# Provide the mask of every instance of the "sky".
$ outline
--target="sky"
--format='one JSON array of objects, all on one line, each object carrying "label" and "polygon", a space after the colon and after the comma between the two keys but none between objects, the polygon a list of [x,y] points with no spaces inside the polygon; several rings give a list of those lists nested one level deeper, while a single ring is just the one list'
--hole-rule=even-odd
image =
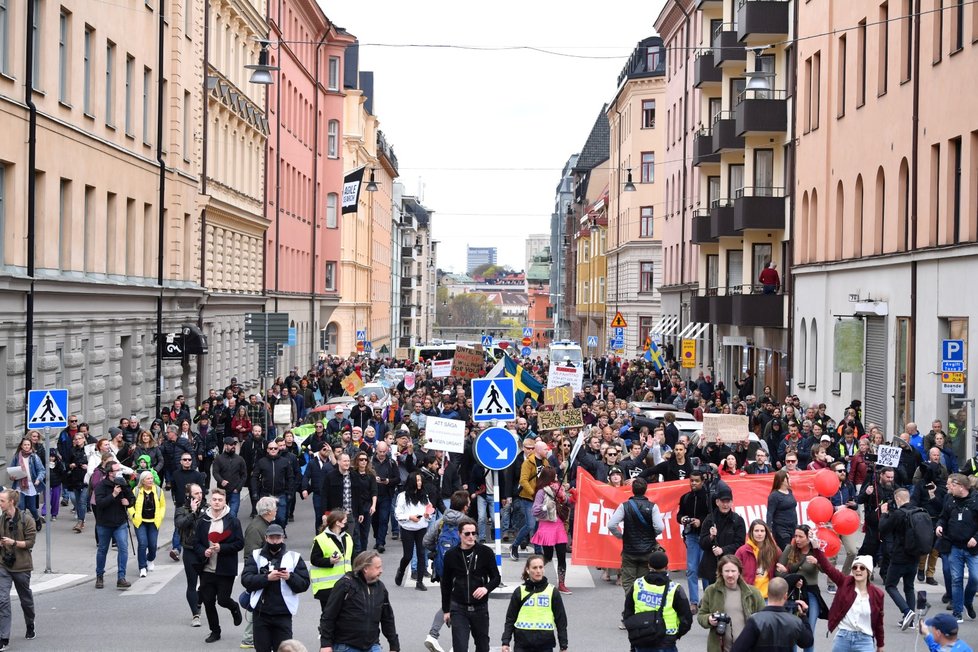
[{"label": "sky", "polygon": [[[653,24],[665,0],[618,0],[610,4],[577,0],[476,3],[440,0],[345,2],[318,1],[329,19],[356,36],[360,42],[360,69],[375,71],[373,108],[388,142],[393,146],[406,193],[422,197],[424,205],[434,212],[433,235],[438,242],[438,266],[447,271],[465,272],[465,245],[498,247],[498,262],[519,270],[525,267],[525,235],[549,232],[556,188],[565,161],[581,149],[602,106],[614,98],[619,74],[638,41],[655,33]],[[442,45],[488,47],[532,46],[574,56],[559,56],[526,50],[475,50],[422,47],[387,47],[379,44]]]}]

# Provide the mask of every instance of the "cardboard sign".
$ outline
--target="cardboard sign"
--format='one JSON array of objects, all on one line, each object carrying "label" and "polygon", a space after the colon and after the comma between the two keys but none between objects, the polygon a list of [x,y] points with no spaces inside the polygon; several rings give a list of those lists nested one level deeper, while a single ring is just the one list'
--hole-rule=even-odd
[{"label": "cardboard sign", "polygon": [[467,379],[476,378],[481,376],[484,368],[484,359],[481,349],[473,348],[457,345],[454,358],[454,362],[450,375],[461,378]]},{"label": "cardboard sign", "polygon": [[572,402],[574,393],[570,385],[564,385],[558,387],[548,388],[544,390],[544,405],[561,406]]},{"label": "cardboard sign", "polygon": [[347,394],[351,396],[355,395],[358,391],[364,387],[363,379],[355,372],[354,372],[343,378],[341,382],[342,386]]},{"label": "cardboard sign", "polygon": [[750,434],[748,427],[749,421],[747,415],[709,414],[704,414],[702,436],[706,441],[715,442],[735,443],[746,440]]},{"label": "cardboard sign", "polygon": [[403,381],[406,389],[409,391],[413,391],[415,387],[416,376],[414,372],[408,372],[404,374]]},{"label": "cardboard sign", "polygon": [[584,423],[581,408],[576,409],[547,411],[537,411],[537,430],[542,431],[575,428],[583,428]]},{"label": "cardboard sign", "polygon": [[901,448],[893,446],[880,446],[877,448],[878,464],[882,466],[894,468],[898,466],[901,452]]},{"label": "cardboard sign", "polygon": [[425,435],[427,442],[427,450],[440,450],[455,453],[464,453],[465,425],[464,421],[428,416],[426,422]]},{"label": "cardboard sign", "polygon": [[443,378],[452,375],[453,363],[452,358],[447,360],[433,360],[431,363],[431,374],[432,378]]},{"label": "cardboard sign", "polygon": [[555,364],[551,364],[549,368],[547,388],[555,388],[565,385],[569,385],[574,392],[578,392],[582,391],[583,377],[583,367],[565,366]]}]

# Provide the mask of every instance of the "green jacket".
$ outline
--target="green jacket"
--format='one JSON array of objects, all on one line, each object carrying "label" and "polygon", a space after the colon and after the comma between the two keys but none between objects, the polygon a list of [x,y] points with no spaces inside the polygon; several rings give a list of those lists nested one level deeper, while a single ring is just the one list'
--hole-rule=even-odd
[{"label": "green jacket", "polygon": [[[724,612],[724,587],[722,579],[708,586],[703,593],[698,608],[697,621],[703,628],[708,629],[707,652],[721,652],[721,641],[709,623],[709,618],[714,612]],[[738,584],[740,588],[745,621],[753,614],[765,608],[765,602],[758,589],[748,584],[740,577]]]}]

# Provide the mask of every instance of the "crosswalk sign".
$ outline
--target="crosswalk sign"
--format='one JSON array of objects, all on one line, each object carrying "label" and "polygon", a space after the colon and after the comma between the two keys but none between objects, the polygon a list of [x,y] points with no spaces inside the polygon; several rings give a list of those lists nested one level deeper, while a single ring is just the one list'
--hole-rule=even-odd
[{"label": "crosswalk sign", "polygon": [[590,335],[587,339],[587,348],[596,348],[598,345],[598,337],[595,335]]},{"label": "crosswalk sign", "polygon": [[489,335],[483,335],[481,339],[481,344],[483,348],[487,348],[492,347],[493,343],[493,338]]},{"label": "crosswalk sign", "polygon": [[472,419],[477,422],[497,420],[511,420],[516,418],[515,409],[515,386],[512,378],[484,378],[472,380],[472,392],[474,409]]},{"label": "crosswalk sign", "polygon": [[27,425],[28,429],[43,427],[67,428],[68,396],[68,389],[51,389],[49,390],[31,390],[28,396]]},{"label": "crosswalk sign", "polygon": [[532,337],[533,333],[533,331],[531,327],[524,327],[522,330],[522,337],[526,338],[527,337]]}]

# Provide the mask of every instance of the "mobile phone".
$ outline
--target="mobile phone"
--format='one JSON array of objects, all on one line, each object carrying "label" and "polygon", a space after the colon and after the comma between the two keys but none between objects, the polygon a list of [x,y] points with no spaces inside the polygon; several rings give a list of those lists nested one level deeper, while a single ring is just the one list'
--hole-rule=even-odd
[{"label": "mobile phone", "polygon": [[280,567],[276,569],[279,572],[285,572],[288,570],[284,567]]}]

